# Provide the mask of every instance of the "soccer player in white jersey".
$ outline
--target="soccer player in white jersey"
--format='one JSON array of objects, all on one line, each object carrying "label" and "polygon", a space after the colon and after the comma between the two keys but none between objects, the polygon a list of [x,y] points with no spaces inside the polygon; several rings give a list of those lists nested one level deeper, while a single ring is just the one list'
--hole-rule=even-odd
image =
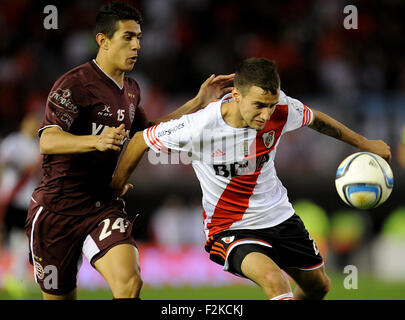
[{"label": "soccer player in white jersey", "polygon": [[[210,259],[224,266],[224,270],[252,280],[260,286],[269,299],[323,299],[330,287],[330,281],[326,273],[323,259],[301,220],[288,200],[287,192],[278,178],[274,166],[274,158],[281,136],[288,132],[305,126],[348,143],[362,150],[375,153],[390,161],[391,156],[390,147],[382,140],[369,140],[323,113],[309,108],[299,101],[284,94],[280,89],[280,82],[275,63],[264,58],[251,58],[243,61],[237,69],[232,93],[208,105],[204,110],[167,122],[161,123],[136,134],[129,144],[114,174],[111,185],[117,195],[126,192],[126,182],[148,147],[157,153],[180,151],[191,157],[193,167],[200,182],[203,193],[203,207],[204,229],[207,240],[205,248],[210,254]],[[297,284],[293,293],[289,282],[282,270],[289,274]]]}]

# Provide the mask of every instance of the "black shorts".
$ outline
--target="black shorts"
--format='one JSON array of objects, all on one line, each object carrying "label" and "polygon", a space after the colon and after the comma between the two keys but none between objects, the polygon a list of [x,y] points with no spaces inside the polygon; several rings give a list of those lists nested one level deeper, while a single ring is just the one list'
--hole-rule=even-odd
[{"label": "black shorts", "polygon": [[280,224],[273,227],[262,229],[252,229],[228,230],[210,237],[205,246],[205,250],[210,253],[210,259],[218,264],[223,265],[225,270],[240,276],[244,277],[241,270],[241,264],[245,256],[251,252],[260,252],[268,256],[282,269],[292,267],[304,270],[313,270],[322,266],[324,262],[314,241],[310,236],[299,216],[295,214],[288,219]]}]

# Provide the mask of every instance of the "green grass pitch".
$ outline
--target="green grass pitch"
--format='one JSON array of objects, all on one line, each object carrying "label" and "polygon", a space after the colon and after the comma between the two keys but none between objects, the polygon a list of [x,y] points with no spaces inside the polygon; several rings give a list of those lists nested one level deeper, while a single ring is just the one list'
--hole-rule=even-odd
[{"label": "green grass pitch", "polygon": [[[254,285],[236,285],[225,287],[151,287],[146,285],[142,290],[141,298],[145,300],[264,300],[266,298],[260,289]],[[344,280],[344,276],[331,274],[332,286],[326,298],[328,300],[405,300],[405,282],[385,282],[369,276],[360,277],[358,281],[358,289],[345,289],[343,284]],[[87,290],[79,289],[78,294],[78,299],[85,300],[110,300],[112,296],[109,290]],[[42,298],[38,287],[32,287],[24,297],[24,299],[31,300],[37,300]],[[0,288],[0,299],[6,301],[14,298]]]}]

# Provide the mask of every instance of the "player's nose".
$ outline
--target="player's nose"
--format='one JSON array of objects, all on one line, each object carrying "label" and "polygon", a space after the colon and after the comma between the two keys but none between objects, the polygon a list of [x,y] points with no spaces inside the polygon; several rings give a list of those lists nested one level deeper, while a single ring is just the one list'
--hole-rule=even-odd
[{"label": "player's nose", "polygon": [[272,114],[272,110],[269,108],[263,108],[261,114],[261,118],[265,121],[269,121]]},{"label": "player's nose", "polygon": [[135,38],[132,44],[132,50],[139,50],[141,46],[140,47],[140,43],[139,39]]}]

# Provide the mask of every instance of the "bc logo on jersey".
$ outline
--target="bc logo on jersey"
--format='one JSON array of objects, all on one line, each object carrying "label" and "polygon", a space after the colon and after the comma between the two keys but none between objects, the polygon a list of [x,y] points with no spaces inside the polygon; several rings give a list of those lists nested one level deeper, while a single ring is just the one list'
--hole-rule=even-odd
[{"label": "bc logo on jersey", "polygon": [[274,142],[275,138],[275,132],[276,131],[272,130],[268,132],[267,132],[262,135],[264,146],[265,144],[266,148],[271,148]]}]

